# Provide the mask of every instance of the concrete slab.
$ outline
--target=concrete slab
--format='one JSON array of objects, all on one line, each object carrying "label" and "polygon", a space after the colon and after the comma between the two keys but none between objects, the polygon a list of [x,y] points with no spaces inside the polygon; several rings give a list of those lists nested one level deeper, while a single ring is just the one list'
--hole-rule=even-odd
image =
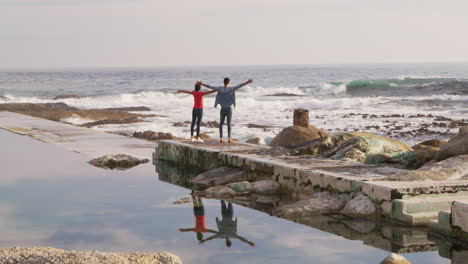
[{"label": "concrete slab", "polygon": [[56,122],[11,112],[0,112],[0,129],[4,129],[18,134],[30,136],[32,138],[45,142],[56,144],[66,149],[86,155],[92,158],[99,157],[108,154],[127,154],[139,158],[145,158],[150,159],[156,145],[156,143],[146,141],[108,133],[58,122]]}]

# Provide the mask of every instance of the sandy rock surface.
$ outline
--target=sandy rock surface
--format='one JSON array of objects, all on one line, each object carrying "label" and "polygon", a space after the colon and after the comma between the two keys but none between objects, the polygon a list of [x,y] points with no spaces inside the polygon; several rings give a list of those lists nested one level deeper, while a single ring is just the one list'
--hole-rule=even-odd
[{"label": "sandy rock surface", "polygon": [[43,247],[25,248],[16,247],[14,248],[6,248],[0,249],[0,263],[5,264],[90,264],[182,264],[181,260],[176,256],[170,253],[163,252],[153,253],[113,253],[93,251],[67,251],[59,249]]},{"label": "sandy rock surface", "polygon": [[284,129],[274,138],[270,144],[273,147],[290,145],[302,143],[314,140],[315,139],[326,137],[328,134],[322,130],[317,128],[313,126],[306,127],[300,126],[291,126]]}]

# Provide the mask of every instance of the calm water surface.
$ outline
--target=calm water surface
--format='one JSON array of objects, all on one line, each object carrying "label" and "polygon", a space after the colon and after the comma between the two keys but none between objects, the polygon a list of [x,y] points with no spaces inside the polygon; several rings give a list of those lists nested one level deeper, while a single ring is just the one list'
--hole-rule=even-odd
[{"label": "calm water surface", "polygon": [[[153,165],[147,164],[125,171],[110,171],[95,168],[87,164],[88,158],[52,145],[0,130],[1,157],[0,198],[0,247],[27,246],[46,246],[78,250],[121,251],[169,251],[181,257],[184,263],[318,263],[379,263],[389,252],[365,245],[360,241],[353,241],[285,220],[251,209],[234,205],[234,216],[238,218],[238,234],[255,243],[255,248],[235,239],[231,247],[227,247],[224,240],[218,238],[199,245],[195,232],[180,232],[179,228],[191,228],[196,225],[191,204],[177,205],[172,203],[189,195],[189,190],[160,181]],[[216,230],[216,217],[221,218],[220,202],[216,200],[202,200],[205,206],[207,227]],[[413,263],[451,263],[436,252],[405,254]]]}]

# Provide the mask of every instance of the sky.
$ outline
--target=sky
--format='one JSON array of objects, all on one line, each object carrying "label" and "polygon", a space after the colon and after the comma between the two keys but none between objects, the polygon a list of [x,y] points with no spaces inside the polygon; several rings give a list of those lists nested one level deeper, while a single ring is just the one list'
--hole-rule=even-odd
[{"label": "sky", "polygon": [[232,0],[21,0],[0,0],[0,69],[105,67],[147,67],[170,66],[223,65],[324,64],[397,63],[468,62],[468,19],[466,15],[468,1],[463,0]]}]

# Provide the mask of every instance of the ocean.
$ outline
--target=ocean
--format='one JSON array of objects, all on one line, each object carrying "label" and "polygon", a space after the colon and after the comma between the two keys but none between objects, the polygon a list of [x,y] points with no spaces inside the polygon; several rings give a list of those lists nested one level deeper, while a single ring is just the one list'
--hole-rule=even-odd
[{"label": "ocean", "polygon": [[[267,143],[283,128],[292,124],[292,113],[295,108],[304,108],[310,111],[311,124],[332,133],[362,131],[375,133],[413,144],[426,139],[447,139],[458,131],[459,125],[468,122],[468,64],[416,64],[412,65],[321,65],[190,67],[156,68],[152,69],[86,69],[43,71],[0,71],[0,93],[8,97],[10,103],[43,103],[62,102],[75,107],[86,109],[116,107],[146,106],[152,109],[149,113],[159,116],[146,119],[144,123],[97,126],[93,128],[99,130],[131,133],[137,131],[152,130],[158,132],[169,132],[178,137],[188,138],[189,127],[174,126],[174,123],[190,121],[193,102],[192,95],[175,94],[178,89],[192,90],[196,81],[201,80],[212,85],[222,85],[223,77],[230,77],[232,86],[253,77],[255,82],[237,91],[237,103],[233,117],[233,137],[243,141],[253,137],[262,137]],[[214,109],[214,94],[205,97],[204,122],[219,120],[219,109]],[[72,117],[62,121],[78,125],[94,120]],[[53,100],[55,96],[69,93],[78,94],[85,97]],[[217,138],[217,128],[202,128],[203,132]],[[252,124],[265,127],[253,128]]]}]

